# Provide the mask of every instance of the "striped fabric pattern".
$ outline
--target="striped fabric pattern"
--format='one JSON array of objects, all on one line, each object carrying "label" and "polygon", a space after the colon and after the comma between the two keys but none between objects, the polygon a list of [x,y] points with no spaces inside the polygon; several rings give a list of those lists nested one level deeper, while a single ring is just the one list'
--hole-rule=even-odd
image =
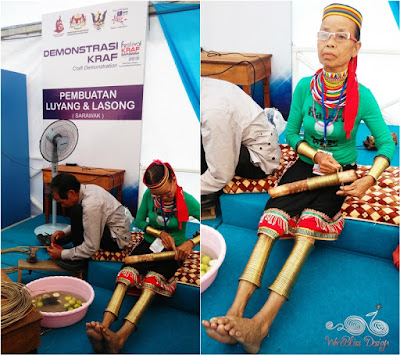
[{"label": "striped fabric pattern", "polygon": [[328,16],[331,15],[337,15],[346,17],[355,22],[359,28],[360,29],[361,29],[362,21],[362,17],[361,13],[357,10],[347,5],[336,3],[332,3],[334,4],[329,5],[324,9],[322,21],[323,20]]}]

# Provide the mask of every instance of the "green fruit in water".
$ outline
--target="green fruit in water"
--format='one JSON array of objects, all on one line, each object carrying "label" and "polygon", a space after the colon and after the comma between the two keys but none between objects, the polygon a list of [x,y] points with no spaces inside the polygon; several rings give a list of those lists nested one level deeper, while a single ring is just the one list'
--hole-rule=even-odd
[{"label": "green fruit in water", "polygon": [[206,272],[210,271],[212,268],[212,266],[208,266],[206,270]]},{"label": "green fruit in water", "polygon": [[68,310],[69,311],[74,310],[74,308],[73,307],[69,307]]},{"label": "green fruit in water", "polygon": [[207,267],[205,264],[201,264],[201,269],[199,270],[203,271],[206,271]]},{"label": "green fruit in water", "polygon": [[43,306],[43,302],[40,301],[36,303],[37,308],[38,307],[42,307]]},{"label": "green fruit in water", "polygon": [[213,259],[207,264],[210,266],[214,266],[217,262],[219,260],[215,259]]},{"label": "green fruit in water", "polygon": [[204,255],[206,256],[202,256],[201,261],[202,264],[206,264],[207,265],[211,259],[209,258],[211,257]]},{"label": "green fruit in water", "polygon": [[64,304],[64,308],[67,310],[70,306],[70,305],[68,302]]},{"label": "green fruit in water", "polygon": [[75,304],[75,300],[72,299],[67,302],[72,306]]},{"label": "green fruit in water", "polygon": [[74,308],[76,309],[80,307],[82,305],[75,303]]},{"label": "green fruit in water", "polygon": [[205,271],[200,271],[200,276],[204,276],[205,275]]},{"label": "green fruit in water", "polygon": [[65,299],[67,301],[71,300],[72,297],[70,296],[65,296],[64,300]]},{"label": "green fruit in water", "polygon": [[78,299],[76,302],[77,304],[82,305],[82,301]]}]

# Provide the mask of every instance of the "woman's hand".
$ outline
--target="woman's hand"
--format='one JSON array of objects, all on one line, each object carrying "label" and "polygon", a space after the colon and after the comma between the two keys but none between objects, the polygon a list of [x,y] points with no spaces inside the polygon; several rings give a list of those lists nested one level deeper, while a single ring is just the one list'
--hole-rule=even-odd
[{"label": "woman's hand", "polygon": [[176,250],[175,243],[175,242],[172,236],[168,233],[164,231],[163,230],[159,236],[162,241],[164,248],[168,250]]},{"label": "woman's hand", "polygon": [[59,230],[57,231],[56,231],[52,234],[51,239],[51,243],[58,243],[56,242],[64,238],[65,237],[65,233],[63,231]]},{"label": "woman's hand", "polygon": [[177,252],[175,256],[175,260],[184,260],[188,257],[192,250],[194,246],[193,242],[192,242],[189,240],[185,241],[185,242],[178,246],[176,250]]},{"label": "woman's hand", "polygon": [[368,189],[372,187],[375,183],[375,179],[371,176],[368,175],[358,179],[351,184],[346,186],[341,186],[339,191],[337,191],[336,195],[347,196],[351,196],[361,198],[365,194]]},{"label": "woman's hand", "polygon": [[341,166],[331,155],[323,153],[324,152],[317,152],[315,156],[314,157],[314,162],[319,165],[320,171],[324,174],[329,174],[337,172],[341,167]]}]

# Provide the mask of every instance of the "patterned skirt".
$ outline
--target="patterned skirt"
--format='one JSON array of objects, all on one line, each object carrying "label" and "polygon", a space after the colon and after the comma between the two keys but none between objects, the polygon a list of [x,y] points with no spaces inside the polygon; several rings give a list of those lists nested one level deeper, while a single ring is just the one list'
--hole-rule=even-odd
[{"label": "patterned skirt", "polygon": [[[302,192],[269,199],[266,205],[264,214],[261,218],[259,226],[259,232],[267,233],[275,238],[282,237],[292,237],[295,235],[301,235],[324,240],[337,240],[344,225],[344,221],[340,211],[342,205],[346,197],[335,194],[339,190],[339,186],[333,186],[315,190]],[[279,185],[281,185],[305,179],[316,176],[313,172],[313,166],[299,159],[289,167],[280,180]],[[357,169],[356,164],[343,166],[343,170]]]}]

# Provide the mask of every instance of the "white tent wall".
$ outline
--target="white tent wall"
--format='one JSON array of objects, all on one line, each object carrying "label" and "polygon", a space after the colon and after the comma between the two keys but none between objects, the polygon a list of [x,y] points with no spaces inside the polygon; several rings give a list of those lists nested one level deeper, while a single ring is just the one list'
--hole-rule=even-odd
[{"label": "white tent wall", "polygon": [[[150,16],[150,29],[147,43],[145,71],[142,134],[141,169],[139,180],[141,182],[144,170],[154,159],[158,159],[169,162],[174,169],[177,175],[178,184],[200,201],[200,124],[193,109],[180,77],[157,16]],[[143,193],[144,187],[140,184],[140,197]]]},{"label": "white tent wall", "polygon": [[[272,63],[271,84],[291,66],[292,71],[293,90],[300,78],[313,74],[320,66],[316,49],[316,33],[319,29],[322,17],[323,7],[335,1],[331,0],[295,0],[293,1],[209,1],[204,1],[201,5],[201,46],[206,50],[247,52],[262,53],[272,53]],[[387,0],[350,0],[344,2],[360,10],[364,18],[361,34],[362,47],[359,56],[357,73],[360,82],[369,88],[375,96],[381,108],[383,116],[388,124],[399,125],[400,99],[397,84],[400,80],[400,72],[397,68],[400,61],[400,33]],[[291,44],[288,39],[292,34],[292,41],[292,48],[285,48]],[[291,56],[285,54],[291,52]]]},{"label": "white tent wall", "polygon": [[[359,82],[369,88],[374,95],[382,111],[385,121],[392,125],[400,125],[400,92],[396,86],[400,79],[400,70],[397,69],[400,62],[400,32],[390,8],[388,1],[384,0],[349,0],[344,2],[360,11],[363,16],[363,22],[361,32],[361,40],[362,46],[358,58],[357,74]],[[293,48],[292,52],[293,60],[292,64],[293,74],[293,88],[302,77],[312,75],[320,66],[316,49],[317,43],[316,34],[320,27],[324,7],[335,1],[308,0],[306,1],[293,1]]]},{"label": "white tent wall", "polygon": [[205,51],[230,52],[272,54],[270,85],[274,85],[274,81],[282,82],[291,75],[291,62],[290,53],[291,1],[203,1],[201,5],[201,46]]},{"label": "white tent wall", "polygon": [[[144,170],[153,159],[159,159],[169,162],[176,171],[179,184],[189,193],[200,201],[200,147],[199,123],[184,88],[170,51],[157,16],[149,16],[149,31],[147,36],[145,69],[140,166],[139,177],[139,202],[145,189],[141,182]],[[43,189],[41,169],[50,165],[42,160],[39,149],[39,142],[43,130],[42,93],[42,49],[41,36],[29,38],[1,40],[1,69],[27,74],[28,120],[31,178],[31,215],[41,214],[43,203],[42,199]],[[117,157],[120,162],[130,160],[130,153],[128,149],[122,150],[109,152]],[[95,155],[90,162],[85,161],[82,165],[101,166],[101,157]],[[105,138],[101,123],[90,133]],[[80,158],[78,149],[66,161],[79,163]],[[86,146],[84,141],[80,140],[77,144],[86,151],[91,148]],[[2,5],[2,19],[5,15],[6,8]],[[126,169],[126,167],[108,166],[108,168],[119,168]],[[80,125],[84,130],[85,122],[81,121]],[[53,6],[49,11],[57,11]],[[79,7],[87,4],[80,2]],[[118,127],[118,122],[113,127]]]}]

